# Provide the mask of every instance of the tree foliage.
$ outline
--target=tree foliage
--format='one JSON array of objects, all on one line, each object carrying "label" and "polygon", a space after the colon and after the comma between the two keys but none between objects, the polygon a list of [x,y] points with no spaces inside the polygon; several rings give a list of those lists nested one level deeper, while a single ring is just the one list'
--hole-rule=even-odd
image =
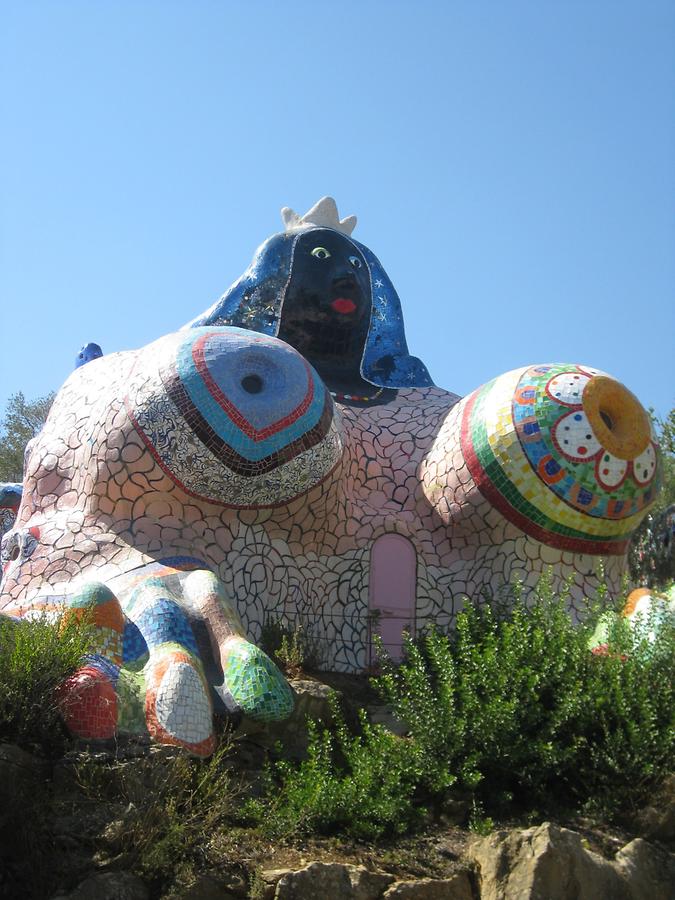
[{"label": "tree foliage", "polygon": [[673,547],[675,522],[675,408],[673,408],[664,419],[660,419],[651,412],[662,456],[663,473],[663,485],[655,504],[636,532],[632,540],[629,555],[629,564],[631,577],[635,583],[653,588],[663,588],[675,580],[675,548]]},{"label": "tree foliage", "polygon": [[24,450],[27,444],[41,429],[46,419],[55,396],[54,392],[28,402],[22,392],[17,392],[10,397],[7,403],[4,416],[0,425],[0,481],[21,482],[23,475]]}]

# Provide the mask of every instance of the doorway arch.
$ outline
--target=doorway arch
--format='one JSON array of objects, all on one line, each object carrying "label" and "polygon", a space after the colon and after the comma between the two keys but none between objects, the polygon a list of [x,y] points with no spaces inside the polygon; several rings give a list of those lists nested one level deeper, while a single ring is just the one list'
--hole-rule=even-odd
[{"label": "doorway arch", "polygon": [[371,664],[376,660],[376,654],[372,639],[375,634],[379,634],[386,652],[396,661],[401,660],[403,647],[403,631],[415,635],[416,583],[417,558],[415,548],[409,539],[397,533],[388,533],[379,537],[374,543],[371,550],[369,588],[369,616],[370,624],[369,647],[369,660]]}]

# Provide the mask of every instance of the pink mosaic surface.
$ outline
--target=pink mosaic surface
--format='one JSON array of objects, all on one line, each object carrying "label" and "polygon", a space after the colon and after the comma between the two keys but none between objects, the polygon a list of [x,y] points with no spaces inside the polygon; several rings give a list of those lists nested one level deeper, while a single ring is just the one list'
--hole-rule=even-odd
[{"label": "pink mosaic surface", "polygon": [[[485,586],[498,592],[516,578],[532,587],[547,566],[553,566],[556,579],[571,579],[577,601],[597,589],[601,558],[551,547],[525,534],[492,506],[474,482],[462,452],[460,427],[465,400],[438,388],[400,389],[392,402],[374,407],[338,406],[335,424],[341,449],[334,469],[291,501],[275,505],[273,495],[259,508],[234,508],[190,497],[161,467],[135,427],[125,401],[133,373],[154,372],[172,345],[161,341],[141,350],[104,357],[73,373],[60,392],[45,427],[33,445],[26,469],[24,498],[15,527],[4,539],[39,532],[39,540],[24,541],[30,551],[5,562],[1,608],[18,614],[51,598],[69,593],[78,582],[99,581],[109,584],[160,557],[187,556],[200,559],[217,574],[254,640],[269,615],[301,619],[324,640],[326,667],[349,672],[367,664],[368,596],[371,545],[379,536],[393,531],[412,542],[417,558],[417,627],[429,622],[448,625],[467,597],[476,597]],[[604,581],[617,588],[625,565],[623,556],[604,558]]]}]

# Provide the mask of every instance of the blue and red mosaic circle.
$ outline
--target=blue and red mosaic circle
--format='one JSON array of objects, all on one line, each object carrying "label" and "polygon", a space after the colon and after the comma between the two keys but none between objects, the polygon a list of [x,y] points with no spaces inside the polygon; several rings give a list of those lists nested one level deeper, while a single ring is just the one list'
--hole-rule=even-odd
[{"label": "blue and red mosaic circle", "polygon": [[293,349],[280,340],[241,329],[204,327],[179,333],[145,348],[151,359],[144,357],[125,402],[137,430],[165,472],[191,495],[233,506],[276,505],[300,494],[326,476],[340,458],[341,445],[335,424],[332,397],[313,368]]}]

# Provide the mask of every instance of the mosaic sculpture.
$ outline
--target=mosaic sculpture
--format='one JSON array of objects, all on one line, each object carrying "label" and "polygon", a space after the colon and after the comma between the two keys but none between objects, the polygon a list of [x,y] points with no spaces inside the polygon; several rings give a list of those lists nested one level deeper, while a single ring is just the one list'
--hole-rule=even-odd
[{"label": "mosaic sculpture", "polygon": [[103,354],[101,347],[96,343],[90,342],[81,348],[76,357],[75,364],[75,368],[78,368],[95,359],[100,358]]},{"label": "mosaic sculpture", "polygon": [[76,369],[58,394],[43,430],[29,448],[19,517],[2,541],[4,576],[0,608],[16,618],[66,608],[71,616],[93,611],[97,634],[91,653],[60,693],[65,717],[74,733],[90,739],[141,732],[205,756],[213,749],[212,710],[239,711],[264,721],[287,716],[293,703],[286,682],[255,642],[268,619],[301,623],[322,644],[324,668],[356,672],[370,665],[373,632],[378,631],[393,654],[400,650],[401,632],[433,623],[446,628],[466,599],[506,589],[517,578],[530,588],[549,566],[556,582],[570,581],[572,607],[603,583],[619,588],[629,538],[654,499],[659,475],[658,455],[648,416],[630,392],[608,376],[584,365],[532,365],[500,376],[463,399],[433,385],[425,366],[407,351],[399,298],[375,254],[350,236],[356,220],[339,220],[334,202],[326,197],[303,217],[284,209],[285,230],[260,246],[249,269],[210,310],[181,331],[135,351],[111,354]]},{"label": "mosaic sculpture", "polygon": [[[22,487],[21,483],[5,482],[0,484],[0,538],[13,527],[21,500],[22,492]],[[2,580],[2,572],[0,569],[0,583]]]},{"label": "mosaic sculpture", "polygon": [[604,656],[611,652],[609,644],[610,637],[620,619],[624,619],[641,639],[653,644],[662,630],[675,625],[675,585],[671,585],[668,591],[662,593],[642,586],[631,591],[622,610],[618,613],[614,611],[606,611],[599,618],[595,629],[589,640],[589,648],[593,654]]}]

